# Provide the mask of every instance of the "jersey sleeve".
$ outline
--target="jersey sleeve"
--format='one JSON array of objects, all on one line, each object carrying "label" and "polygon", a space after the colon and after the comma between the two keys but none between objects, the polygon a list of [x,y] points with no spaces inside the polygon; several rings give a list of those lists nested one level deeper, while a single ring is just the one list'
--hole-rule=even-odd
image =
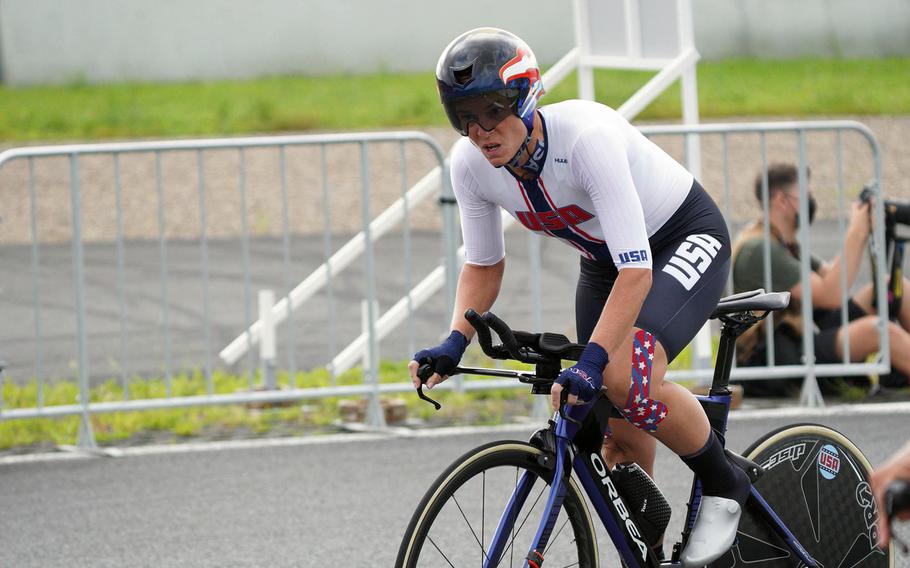
[{"label": "jersey sleeve", "polygon": [[591,197],[603,233],[605,242],[610,251],[613,262],[619,270],[626,268],[652,268],[652,260],[643,208],[633,180],[626,148],[620,137],[610,133],[608,128],[601,126],[587,128],[579,137],[572,150],[573,173],[577,182]]},{"label": "jersey sleeve", "polygon": [[456,200],[458,204],[465,250],[465,261],[470,264],[488,266],[495,264],[504,258],[505,252],[500,206],[479,196],[479,184],[463,159],[459,159],[458,152],[453,154],[451,165],[451,179]]}]

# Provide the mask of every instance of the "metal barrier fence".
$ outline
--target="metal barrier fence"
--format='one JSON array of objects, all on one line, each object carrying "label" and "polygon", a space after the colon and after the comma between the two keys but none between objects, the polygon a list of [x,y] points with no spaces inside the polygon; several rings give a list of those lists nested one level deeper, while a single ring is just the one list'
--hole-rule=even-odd
[{"label": "metal barrier fence", "polygon": [[[42,368],[47,335],[73,336],[77,339],[74,375],[79,378],[80,394],[75,404],[48,405],[40,397],[35,408],[0,409],[0,419],[81,415],[80,446],[94,446],[88,415],[116,411],[291,400],[333,396],[369,396],[371,424],[382,425],[379,394],[410,391],[410,383],[378,384],[378,343],[395,322],[377,330],[377,297],[388,306],[393,294],[381,280],[390,272],[406,273],[404,296],[382,316],[402,310],[412,353],[414,337],[435,337],[449,320],[456,263],[457,236],[453,205],[444,208],[442,234],[445,246],[430,254],[414,255],[416,238],[439,245],[439,214],[429,197],[451,195],[442,151],[437,143],[422,133],[302,136],[221,140],[90,145],[14,149],[0,154],[0,173],[15,159],[27,162],[22,176],[30,198],[21,206],[29,231],[18,253],[26,262],[7,264],[4,273],[28,274],[11,321],[25,327],[33,321],[33,340],[34,377],[61,376]],[[720,203],[734,236],[743,218],[757,213],[751,191],[742,192],[758,171],[766,171],[769,161],[791,160],[803,171],[811,160],[816,188],[825,178],[825,163],[833,170],[834,189],[822,201],[822,216],[839,225],[835,233],[842,236],[847,189],[870,179],[880,195],[881,166],[877,141],[864,125],[850,121],[642,127],[642,131],[684,162],[686,136],[697,135],[702,146],[703,183]],[[285,363],[270,362],[289,372],[290,389],[256,391],[255,376],[260,363],[252,346],[270,326],[257,325],[253,314],[254,290],[268,287],[280,289],[278,304],[260,312],[275,323],[299,313],[321,311],[320,324],[301,331],[301,324],[282,326]],[[338,361],[337,326],[360,320],[361,298],[366,299],[358,358],[364,361],[364,384],[339,386],[332,375],[328,386],[306,388],[293,382],[301,349],[312,348],[327,357],[311,367]],[[806,376],[805,403],[820,403],[815,377],[888,372],[888,336],[884,320],[880,330],[881,356],[873,363],[814,364],[810,328],[804,329],[805,364],[734,369],[734,379]],[[56,239],[70,246],[43,244],[39,220],[47,213],[36,187],[51,175],[39,171],[38,160],[64,159],[69,171],[70,230]],[[251,213],[247,156],[254,148],[276,152],[275,175],[267,187],[281,202],[271,217],[280,218],[281,229],[266,243],[250,238],[256,224],[265,222]],[[122,217],[121,165],[127,154],[151,153],[152,167],[131,181],[147,183],[156,199],[141,198],[154,238],[130,240],[132,224]],[[113,339],[104,343],[103,353],[117,363],[99,376],[118,374],[123,385],[123,400],[89,403],[88,314],[107,318],[101,326]],[[183,233],[181,223],[166,223],[166,155],[189,151],[197,188],[182,205],[199,219]],[[207,165],[218,151],[236,152],[237,182],[222,184],[237,195],[238,202],[226,210],[240,219],[233,228],[213,227],[206,214],[213,206],[206,194],[216,190]],[[85,258],[84,241],[98,238],[95,228],[86,229],[81,203],[84,193],[112,190],[115,239]],[[212,376],[218,371],[213,355],[220,345],[239,345],[233,363],[245,352],[249,391],[215,395]],[[131,357],[146,349],[161,360],[166,389],[164,395],[140,399],[129,392]],[[533,274],[526,283],[535,307],[528,322],[509,320],[518,327],[542,328],[541,305],[546,310],[540,267],[568,262],[565,253],[543,257],[540,239],[532,234],[528,251]],[[319,188],[323,207],[319,210],[311,194],[294,203],[288,153],[298,147],[313,147],[317,152],[304,185]],[[157,293],[132,296],[128,268],[132,253],[151,255],[157,275]],[[396,177],[384,171],[382,180],[372,179],[370,149],[379,144],[392,144],[400,160]],[[182,397],[173,387],[175,370],[202,368],[208,394]],[[413,142],[430,148],[431,158],[424,161],[430,170],[410,190],[405,144]],[[60,325],[50,334],[42,326],[47,311],[61,310],[61,297],[74,294],[75,330]],[[386,265],[375,267],[374,242],[385,234],[401,220],[402,253],[383,256]],[[372,221],[370,196],[377,183],[397,184],[401,195],[384,213]],[[80,182],[83,163],[100,156],[112,170],[110,183],[102,188]],[[310,272],[295,269],[292,241],[300,233],[307,235],[293,244],[322,252],[323,264]],[[329,169],[337,169],[350,187],[359,188],[361,200],[329,209],[336,191]],[[362,231],[336,252],[330,220],[340,216]],[[72,274],[51,283],[66,291],[47,290],[48,265],[61,263],[63,248],[70,248]],[[411,314],[416,305],[445,285],[447,289],[438,302],[428,305],[430,323],[420,330]],[[454,381],[442,388],[480,389],[517,387],[512,380]],[[881,200],[877,200],[875,232],[879,280],[885,279]],[[294,225],[293,219],[308,212],[327,219],[322,232]],[[804,280],[815,242],[805,226],[800,232]],[[767,155],[766,140],[776,136],[788,137],[791,153]],[[203,349],[176,357],[187,334],[203,335]],[[210,288],[215,271],[243,294],[226,295]],[[706,379],[711,369],[671,370],[670,379]],[[836,137],[819,156],[809,139],[824,133]],[[366,258],[362,273],[339,277],[341,269],[356,272],[354,259],[362,250]],[[272,270],[266,275],[258,273],[255,259],[272,255]],[[11,353],[0,353],[11,363],[4,376],[24,376]],[[807,215],[807,185],[804,175],[800,180],[800,212]],[[138,310],[158,311],[157,322],[135,322]],[[412,225],[431,218],[426,236],[412,233]],[[243,310],[243,318],[219,317],[236,306]],[[332,167],[328,147],[344,148]],[[428,273],[419,291],[410,275]],[[322,288],[321,302],[302,304]],[[852,157],[845,159],[845,134],[854,134],[847,145]],[[866,156],[854,160],[858,145],[865,146]],[[342,298],[346,288],[357,288],[362,280],[365,285]],[[186,299],[192,282],[196,303]],[[879,305],[884,305],[884,286],[879,286]],[[174,339],[170,333],[178,328],[187,333]],[[183,283],[172,283],[175,274],[187,277]],[[562,300],[571,300],[571,290],[562,290]],[[246,331],[233,343],[228,341],[245,327]],[[449,270],[436,266],[444,256]],[[351,165],[360,162],[359,170],[352,176]],[[86,284],[85,265],[93,266]],[[90,168],[103,169],[106,164],[92,163]],[[188,320],[198,325],[187,332]],[[504,214],[505,227],[513,220]]]},{"label": "metal barrier fence", "polygon": [[[761,217],[764,238],[763,253],[765,289],[770,290],[773,275],[769,252],[771,243],[768,216],[768,138],[772,136],[785,137],[784,151],[773,155],[774,162],[789,162],[796,166],[798,173],[800,219],[809,219],[809,182],[807,171],[811,160],[815,189],[811,192],[818,199],[823,216],[828,218],[827,237],[836,243],[827,242],[826,253],[844,255],[845,235],[845,219],[849,213],[849,201],[855,200],[864,184],[868,184],[877,198],[872,211],[874,221],[871,242],[875,250],[877,305],[886,306],[883,205],[881,153],[875,135],[864,125],[854,121],[813,121],[799,122],[728,124],[707,124],[694,127],[678,126],[646,126],[640,130],[651,139],[699,134],[705,146],[711,137],[718,138],[710,151],[702,150],[703,164],[712,164],[723,174],[712,179],[722,181],[723,193],[715,196],[730,226],[731,237],[735,240],[743,217],[748,221]],[[886,317],[879,318],[879,355],[874,362],[856,362],[851,360],[849,333],[845,334],[845,347],[841,364],[816,364],[815,357],[812,291],[809,282],[811,257],[820,250],[808,223],[800,223],[797,235],[800,251],[801,278],[803,299],[801,303],[802,329],[802,365],[779,365],[774,359],[773,315],[765,328],[769,357],[767,367],[739,367],[732,370],[731,378],[739,380],[803,377],[802,403],[814,405],[822,402],[816,378],[880,374],[890,372],[888,321]],[[751,168],[743,172],[750,161],[739,161],[735,166],[740,170],[739,191],[731,189],[730,158],[731,138],[751,136],[758,151],[757,162],[753,159]],[[847,323],[847,303],[850,297],[845,263],[840,263],[842,325]],[[672,379],[694,379],[710,381],[712,369],[697,369],[690,371],[671,371],[667,376]],[[851,146],[853,158],[862,153],[861,146],[865,143],[868,157],[845,163],[845,136],[848,132],[856,135]],[[756,174],[761,176],[762,203],[757,205],[750,189]],[[809,143],[810,136],[827,136],[818,139],[821,150],[812,153]],[[702,171],[705,177],[712,177],[710,171]]]},{"label": "metal barrier fence", "polygon": [[[297,369],[325,365],[324,355],[337,349],[339,337],[359,333],[361,302],[347,299],[362,292],[367,336],[375,337],[377,299],[392,293],[376,288],[389,269],[404,275],[407,286],[419,271],[432,269],[455,244],[442,245],[439,238],[455,236],[453,211],[440,216],[434,197],[448,184],[444,154],[438,143],[422,132],[292,136],[17,148],[0,153],[0,182],[4,187],[4,246],[4,356],[9,362],[2,381],[36,379],[37,401],[35,408],[4,408],[0,399],[0,419],[81,415],[79,446],[94,447],[89,414],[188,406],[282,401],[313,397],[372,394],[371,413],[378,414],[378,355],[376,341],[369,342],[362,385],[338,386],[332,374],[328,388],[305,388],[295,382]],[[323,257],[320,274],[323,296],[282,328],[283,370],[288,372],[289,389],[261,390],[256,378],[273,387],[276,361],[261,361],[252,348],[238,365],[247,377],[249,390],[231,394],[215,393],[216,348],[254,319],[256,289],[277,288],[282,301],[268,312],[289,319],[301,268],[297,263]],[[45,389],[55,378],[77,377],[78,400],[46,402]],[[90,402],[90,384],[115,377],[123,393],[120,400]],[[134,375],[163,376],[164,392],[141,394],[130,391]],[[184,372],[203,376],[206,395],[179,397]],[[398,248],[398,266],[376,267],[374,247]],[[438,251],[425,259],[412,254],[414,239]],[[361,252],[364,263],[352,276],[338,274]],[[383,245],[378,239],[397,228],[402,241]],[[335,252],[340,235],[359,231],[345,246]],[[372,220],[377,195],[386,212]],[[248,348],[254,341],[249,331],[243,336]],[[338,327],[352,321],[355,332]],[[311,354],[301,363],[300,352]]]},{"label": "metal barrier fence", "polygon": [[[855,121],[767,122],[727,124],[677,125],[648,125],[640,127],[640,131],[664,148],[681,163],[687,163],[687,137],[696,136],[700,145],[702,170],[698,178],[716,200],[728,223],[731,237],[734,241],[744,226],[761,218],[764,235],[765,289],[770,290],[773,273],[769,261],[767,174],[769,163],[790,162],[799,170],[800,216],[808,219],[808,180],[805,172],[811,161],[813,193],[819,202],[820,218],[811,229],[806,225],[801,226],[798,235],[801,263],[801,282],[809,282],[810,256],[822,253],[827,260],[844,252],[845,219],[849,213],[849,204],[867,183],[877,197],[883,196],[881,154],[877,140],[867,126]],[[733,380],[804,378],[800,403],[808,405],[824,404],[816,378],[882,374],[890,371],[888,318],[880,318],[878,328],[879,354],[873,361],[851,361],[850,338],[847,332],[842,363],[815,363],[811,287],[804,286],[808,291],[802,304],[802,364],[780,364],[774,360],[773,315],[765,329],[765,340],[772,355],[766,366],[734,367],[731,374]],[[529,318],[507,318],[518,328],[563,330],[572,335],[573,289],[562,288],[562,297],[552,294],[541,300],[542,278],[549,272],[575,273],[577,263],[555,245],[549,254],[541,253],[540,237],[529,234],[528,264],[533,267],[530,288],[531,303],[537,308],[544,302],[545,318],[536,309]],[[877,305],[885,305],[885,264],[882,199],[876,199],[873,210],[874,228],[871,240],[877,269],[870,275],[867,262],[863,262],[862,279],[877,279]],[[712,360],[699,361],[694,353],[692,369],[671,369],[666,376],[671,380],[696,381],[708,385],[713,375]],[[763,203],[757,203],[753,192],[753,182],[758,174],[763,178]],[[849,291],[842,285],[841,305],[842,323],[846,324]],[[515,219],[503,212],[503,226],[510,227]],[[841,264],[841,281],[846,282],[845,266]],[[732,272],[727,292],[733,293]],[[500,381],[497,386],[510,387],[509,381]],[[501,296],[515,298],[508,289]],[[507,309],[500,301],[496,311]]]}]

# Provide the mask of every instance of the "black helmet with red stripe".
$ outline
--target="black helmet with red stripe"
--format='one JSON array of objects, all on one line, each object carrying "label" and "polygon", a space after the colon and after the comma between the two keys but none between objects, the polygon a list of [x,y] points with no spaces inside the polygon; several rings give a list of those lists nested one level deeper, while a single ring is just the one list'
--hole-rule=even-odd
[{"label": "black helmet with red stripe", "polygon": [[437,62],[436,75],[438,91],[449,121],[458,132],[466,137],[470,122],[476,122],[481,128],[490,131],[505,118],[513,114],[521,118],[530,134],[533,128],[534,111],[544,90],[535,56],[526,43],[512,33],[500,29],[487,27],[474,29],[459,35],[445,49]]}]

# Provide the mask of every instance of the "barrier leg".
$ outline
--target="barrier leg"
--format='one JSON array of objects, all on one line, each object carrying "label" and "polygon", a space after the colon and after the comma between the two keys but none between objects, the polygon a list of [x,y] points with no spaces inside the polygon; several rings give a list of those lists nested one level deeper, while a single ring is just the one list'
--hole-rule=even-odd
[{"label": "barrier leg", "polygon": [[[369,343],[376,345],[374,349],[364,349],[363,367],[364,383],[369,382],[372,387],[367,408],[366,423],[369,427],[381,429],[386,427],[385,417],[381,404],[379,393],[378,361],[379,357],[378,352],[377,338],[370,337],[369,314],[369,303],[365,299],[362,303],[363,327]],[[378,313],[378,302],[373,302],[374,313]],[[371,360],[371,355],[375,355],[376,361]]]},{"label": "barrier leg", "polygon": [[277,386],[275,367],[276,351],[276,343],[275,324],[272,315],[272,308],[275,302],[274,292],[269,289],[259,290],[259,317],[262,324],[260,339],[260,363],[263,385],[266,390],[276,390]]}]

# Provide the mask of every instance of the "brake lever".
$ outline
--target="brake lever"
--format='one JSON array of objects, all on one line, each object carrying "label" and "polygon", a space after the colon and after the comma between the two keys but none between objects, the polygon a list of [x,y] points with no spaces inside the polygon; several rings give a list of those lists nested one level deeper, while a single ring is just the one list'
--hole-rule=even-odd
[{"label": "brake lever", "polygon": [[441,408],[441,404],[424,394],[423,390],[423,386],[434,373],[433,367],[430,363],[425,363],[418,368],[417,375],[421,384],[416,388],[419,398],[432,404],[438,412]]},{"label": "brake lever", "polygon": [[581,428],[581,422],[569,416],[562,410],[568,403],[569,389],[563,388],[560,395],[560,403],[558,409],[558,413],[560,418]]}]

